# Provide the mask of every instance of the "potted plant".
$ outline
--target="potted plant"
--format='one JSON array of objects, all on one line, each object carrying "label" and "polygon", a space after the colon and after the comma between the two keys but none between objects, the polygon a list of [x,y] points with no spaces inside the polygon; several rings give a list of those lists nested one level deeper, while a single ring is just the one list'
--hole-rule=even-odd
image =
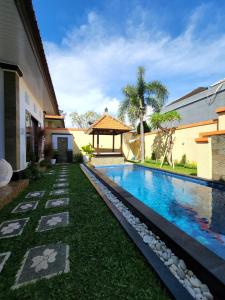
[{"label": "potted plant", "polygon": [[58,157],[58,151],[57,150],[53,150],[53,155],[51,159],[51,164],[54,165],[55,165]]},{"label": "potted plant", "polygon": [[91,144],[86,145],[81,147],[81,151],[83,155],[83,161],[86,162],[90,161],[90,160],[93,155],[94,149]]}]

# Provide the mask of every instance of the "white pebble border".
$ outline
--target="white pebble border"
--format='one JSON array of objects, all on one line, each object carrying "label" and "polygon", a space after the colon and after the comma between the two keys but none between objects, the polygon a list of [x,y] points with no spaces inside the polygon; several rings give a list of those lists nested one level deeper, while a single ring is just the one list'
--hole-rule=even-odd
[{"label": "white pebble border", "polygon": [[201,300],[212,300],[213,296],[209,290],[208,286],[200,281],[197,277],[191,270],[187,269],[185,262],[177,257],[166,245],[159,237],[149,230],[146,224],[142,223],[139,218],[134,216],[126,206],[101,182],[88,170],[88,168],[81,164],[80,166],[84,172],[85,172],[89,179],[91,181],[98,185],[99,189],[106,195],[108,199],[121,213],[125,218],[138,233],[142,238],[144,242],[151,248],[164,264],[179,281],[188,291],[194,299]]}]

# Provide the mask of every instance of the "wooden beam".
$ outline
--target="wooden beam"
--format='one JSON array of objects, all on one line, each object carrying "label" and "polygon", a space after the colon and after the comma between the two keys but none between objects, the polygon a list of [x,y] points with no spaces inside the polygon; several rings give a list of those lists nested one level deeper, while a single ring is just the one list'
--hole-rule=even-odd
[{"label": "wooden beam", "polygon": [[92,142],[92,146],[94,149],[94,132],[93,135]]},{"label": "wooden beam", "polygon": [[112,150],[114,153],[115,149],[115,137],[113,133],[113,145]]},{"label": "wooden beam", "polygon": [[123,133],[121,133],[120,138],[120,148],[122,154],[123,151]]},{"label": "wooden beam", "polygon": [[99,133],[97,133],[97,153],[99,153]]}]

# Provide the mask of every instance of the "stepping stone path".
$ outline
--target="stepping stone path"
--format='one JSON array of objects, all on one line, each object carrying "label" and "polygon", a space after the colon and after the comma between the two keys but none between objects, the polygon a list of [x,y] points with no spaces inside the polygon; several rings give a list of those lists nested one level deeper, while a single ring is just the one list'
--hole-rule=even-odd
[{"label": "stepping stone path", "polygon": [[25,198],[36,198],[43,197],[45,193],[45,191],[33,191],[35,192],[31,192],[27,194]]},{"label": "stepping stone path", "polygon": [[64,174],[59,175],[59,178],[64,178],[64,179],[68,178],[68,175]]},{"label": "stepping stone path", "polygon": [[23,218],[25,219],[21,219],[6,221],[2,223],[1,222],[0,229],[0,239],[5,238],[13,237],[19,235],[21,235],[25,226],[29,219],[30,218]]},{"label": "stepping stone path", "polygon": [[[55,244],[45,245],[35,247],[28,250],[23,259],[21,267],[17,273],[15,283],[11,289],[15,289],[27,284],[36,282],[38,279],[49,278],[60,274],[69,272],[69,246],[60,242]],[[40,218],[36,231],[37,232],[42,232],[55,229],[59,227],[63,227],[69,225],[69,212],[63,212],[44,216]],[[24,228],[29,219],[30,218],[18,219],[5,221],[0,224],[0,239],[14,237],[22,234]],[[67,182],[69,173],[67,167],[65,166],[60,169],[58,177],[53,185],[54,190],[48,194],[58,196],[70,193],[69,192],[69,183]],[[25,213],[36,209],[38,205],[38,201],[25,201],[20,203],[13,209],[11,213]],[[48,200],[45,205],[45,208],[50,208],[65,207],[69,205],[69,198],[58,198]],[[10,256],[12,252],[0,253],[0,272],[2,271],[6,262]],[[25,198],[30,199],[40,198],[45,195],[45,191],[33,191],[28,193]],[[55,171],[48,171],[47,175],[55,174]]]},{"label": "stepping stone path", "polygon": [[54,196],[68,194],[69,192],[69,190],[67,189],[56,189],[58,190],[51,191],[49,194],[49,195]]},{"label": "stepping stone path", "polygon": [[65,182],[61,183],[57,183],[53,185],[53,188],[62,188],[70,186],[69,185],[69,183]]},{"label": "stepping stone path", "polygon": [[37,205],[38,205],[38,201],[31,201],[29,202],[23,202],[17,205],[12,211],[12,213],[17,213],[30,211],[36,209]]},{"label": "stepping stone path", "polygon": [[67,178],[58,178],[57,177],[56,182],[66,182],[67,180]]},{"label": "stepping stone path", "polygon": [[63,227],[69,224],[69,213],[67,212],[61,212],[63,213],[59,213],[50,215],[42,216],[40,220],[39,221],[38,227],[36,229],[37,232],[39,232],[51,230],[56,228],[57,227]]},{"label": "stepping stone path", "polygon": [[21,286],[29,283],[33,283],[40,279],[46,278],[50,278],[60,274],[69,272],[69,262],[68,258],[69,254],[69,246],[64,244],[58,243],[60,244],[45,245],[32,248],[26,253],[21,267],[16,276],[16,280],[14,285],[11,289],[15,289]]},{"label": "stepping stone path", "polygon": [[0,253],[0,274],[1,272],[2,271],[5,264],[9,257],[11,253],[12,252],[7,252],[3,253]]},{"label": "stepping stone path", "polygon": [[46,204],[45,208],[49,208],[62,207],[67,206],[69,203],[69,198],[60,198],[56,199],[52,199],[47,201]]}]

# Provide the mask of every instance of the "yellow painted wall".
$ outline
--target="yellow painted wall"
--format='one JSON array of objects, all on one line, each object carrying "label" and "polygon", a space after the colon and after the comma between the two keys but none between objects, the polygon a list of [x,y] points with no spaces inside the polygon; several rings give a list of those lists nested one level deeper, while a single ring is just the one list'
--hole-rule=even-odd
[{"label": "yellow painted wall", "polygon": [[[213,124],[203,125],[194,127],[178,129],[175,132],[174,136],[173,159],[179,161],[180,161],[183,155],[186,154],[187,161],[192,162],[197,162],[196,153],[198,147],[194,139],[197,138],[201,132],[213,131],[217,130],[217,124],[215,123]],[[160,154],[158,156],[162,156],[164,152],[163,147],[162,139],[158,139],[158,134],[154,133],[145,133],[145,156],[151,158],[152,153],[154,148],[158,149],[155,151]],[[140,155],[139,151],[140,147],[140,139],[133,146],[134,151],[133,152],[133,156],[140,160]],[[139,139],[139,136],[135,137]],[[161,154],[159,151],[161,148]],[[156,146],[154,147],[154,145],[158,145]]]},{"label": "yellow painted wall", "polygon": [[[203,125],[189,128],[177,129],[174,135],[175,139],[174,141],[173,156],[174,160],[180,161],[183,154],[186,154],[187,161],[192,162],[197,162],[197,158],[196,156],[198,144],[195,143],[195,138],[199,137],[199,133],[204,132],[213,131],[217,130],[217,123],[212,123],[214,124]],[[70,129],[55,129],[47,130],[48,134],[47,140],[50,141],[50,137],[51,133],[56,133],[60,134],[65,133],[74,135],[74,141],[73,150],[75,155],[80,152],[81,147],[90,143],[92,144],[92,135],[85,134],[83,130],[68,128]],[[140,159],[140,136],[132,133],[124,133],[123,136],[123,150],[124,154],[127,159]],[[154,144],[157,139],[157,133],[145,133],[145,149],[146,157],[151,157],[154,146]],[[108,136],[100,136],[99,141],[100,148],[112,148],[112,136]],[[120,149],[120,134],[115,137],[115,149]],[[95,146],[97,146],[97,138],[95,135]],[[162,148],[162,144],[158,144],[158,149]],[[129,142],[134,140],[137,140],[131,143]]]},{"label": "yellow painted wall", "polygon": [[[73,145],[73,153],[77,155],[80,151],[81,147],[86,145],[90,143],[92,144],[93,138],[92,140],[92,135],[89,135],[84,132],[84,130],[74,129],[70,128],[66,129],[59,129],[55,128],[57,129],[50,129],[46,130],[46,143],[50,143],[51,139],[51,135],[52,133],[63,134],[72,134],[74,138]],[[101,135],[103,136],[99,136],[99,147],[102,148],[107,148],[112,149],[112,145],[113,141],[112,142],[113,137],[109,135]],[[119,149],[120,147],[120,135],[116,135],[118,136],[115,136],[115,149]],[[95,147],[97,147],[97,136],[95,136]]]},{"label": "yellow painted wall", "polygon": [[221,130],[225,130],[225,111],[224,113],[220,113],[218,116],[218,120],[219,124],[218,122],[219,126],[218,125],[219,128],[217,129]]},{"label": "yellow painted wall", "polygon": [[210,137],[208,143],[196,143],[196,152],[197,170],[197,174],[200,178],[201,177],[209,179],[212,179],[212,157],[211,144],[211,140]]}]

